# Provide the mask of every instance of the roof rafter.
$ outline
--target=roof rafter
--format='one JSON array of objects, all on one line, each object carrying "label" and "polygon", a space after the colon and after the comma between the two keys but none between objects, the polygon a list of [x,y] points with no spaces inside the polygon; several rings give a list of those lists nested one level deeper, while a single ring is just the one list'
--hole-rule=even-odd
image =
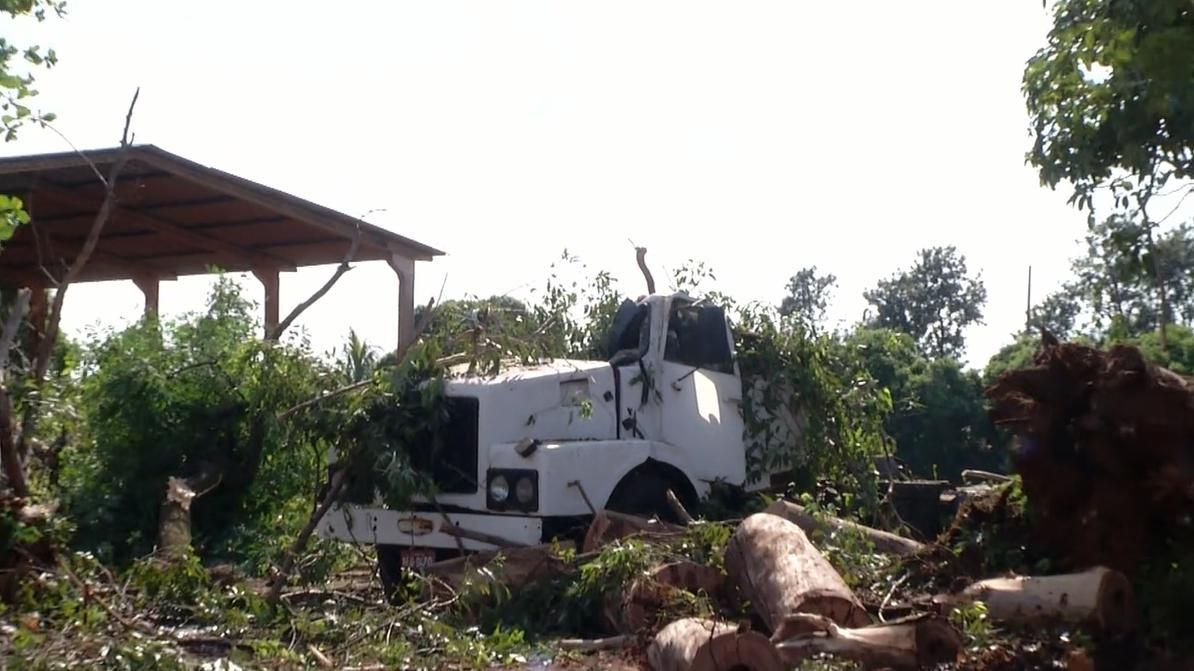
[{"label": "roof rafter", "polygon": [[[247,249],[220,239],[200,234],[159,217],[121,206],[118,202],[113,209],[114,214],[133,224],[147,228],[185,243],[195,245],[208,251],[224,253],[237,258],[250,265],[270,267],[282,270],[295,270],[295,265],[287,259]],[[40,181],[36,190],[48,192],[61,201],[80,207],[98,208],[100,203],[89,197],[46,181]]]}]

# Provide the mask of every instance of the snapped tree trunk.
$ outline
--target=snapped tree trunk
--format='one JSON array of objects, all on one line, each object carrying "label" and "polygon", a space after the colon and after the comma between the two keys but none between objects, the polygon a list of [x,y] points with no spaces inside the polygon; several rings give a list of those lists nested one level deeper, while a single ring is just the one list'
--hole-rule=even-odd
[{"label": "snapped tree trunk", "polygon": [[905,670],[936,667],[941,664],[956,662],[963,648],[962,638],[955,628],[944,618],[937,616],[922,616],[859,628],[842,628],[821,615],[798,614],[787,617],[771,638],[784,662],[791,668],[797,667],[805,660],[817,654],[828,654],[857,662],[869,669],[887,668]]},{"label": "snapped tree trunk", "polygon": [[194,500],[209,492],[221,483],[222,471],[216,464],[205,464],[200,474],[192,478],[186,479],[171,476],[168,480],[164,499],[159,509],[158,542],[157,554],[167,560],[181,559],[192,551],[191,507]]},{"label": "snapped tree trunk", "polygon": [[726,550],[725,563],[731,582],[750,603],[772,632],[789,616],[801,612],[821,615],[842,626],[859,628],[872,622],[862,605],[830,563],[823,557],[798,525],[774,514],[756,513],[746,518],[731,537]]},{"label": "snapped tree trunk", "polygon": [[656,671],[782,671],[785,667],[775,648],[765,635],[751,631],[741,631],[736,625],[697,618],[686,618],[672,622],[657,633],[647,651],[649,666]]},{"label": "snapped tree trunk", "polygon": [[1024,576],[983,580],[970,585],[956,595],[939,597],[938,601],[952,604],[982,602],[986,605],[989,616],[992,620],[1022,624],[1031,624],[1058,621],[1087,625],[1101,630],[1119,632],[1130,630],[1136,623],[1136,603],[1131,583],[1123,573],[1100,566],[1078,573],[1036,577]]},{"label": "snapped tree trunk", "polygon": [[914,555],[923,551],[925,547],[922,543],[888,532],[834,517],[826,516],[819,518],[810,513],[802,506],[786,501],[776,501],[764,511],[781,517],[797,525],[808,534],[823,533],[828,534],[839,531],[860,534],[873,544],[879,552],[903,556]]}]

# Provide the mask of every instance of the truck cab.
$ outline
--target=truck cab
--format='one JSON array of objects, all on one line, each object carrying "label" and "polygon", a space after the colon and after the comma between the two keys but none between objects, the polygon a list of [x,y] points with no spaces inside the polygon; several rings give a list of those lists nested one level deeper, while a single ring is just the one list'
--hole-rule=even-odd
[{"label": "truck cab", "polygon": [[583,524],[594,511],[604,508],[637,514],[669,516],[666,493],[670,489],[687,507],[696,504],[717,480],[753,489],[747,478],[743,420],[740,410],[743,388],[734,354],[734,341],[724,308],[677,293],[624,301],[616,314],[607,340],[608,361],[557,359],[533,366],[515,367],[493,377],[448,377],[445,387],[450,419],[442,449],[434,458],[412,454],[416,466],[431,474],[438,493],[433,501],[416,497],[409,510],[390,510],[381,505],[340,504],[330,510],[318,527],[323,537],[377,545],[385,573],[387,561],[412,569],[457,552],[495,549],[497,545],[482,539],[495,537],[526,546],[547,541]]}]

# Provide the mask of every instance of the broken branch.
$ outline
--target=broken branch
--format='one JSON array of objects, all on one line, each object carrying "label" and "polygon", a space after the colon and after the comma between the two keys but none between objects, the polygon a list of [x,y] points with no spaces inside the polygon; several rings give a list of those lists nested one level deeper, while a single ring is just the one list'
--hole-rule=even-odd
[{"label": "broken branch", "polygon": [[925,549],[924,544],[895,534],[830,516],[815,516],[798,504],[780,500],[770,505],[764,512],[776,515],[796,524],[808,534],[822,533],[827,534],[843,531],[860,534],[873,544],[877,550],[884,553],[905,556],[918,554]]},{"label": "broken branch", "polygon": [[266,336],[267,340],[278,340],[282,334],[299,316],[330,291],[330,290],[346,272],[352,269],[351,262],[355,259],[360,243],[361,234],[359,224],[355,231],[350,247],[342,261],[329,279],[318,289],[305,300],[299,304],[278,324]]},{"label": "broken branch", "polygon": [[858,662],[866,668],[918,669],[935,667],[940,664],[956,662],[962,650],[962,637],[946,619],[935,616],[921,617],[858,628],[841,627],[824,616],[808,613],[801,613],[788,616],[773,635],[772,640],[784,661],[791,667],[797,667],[807,658],[820,654],[829,654]]}]

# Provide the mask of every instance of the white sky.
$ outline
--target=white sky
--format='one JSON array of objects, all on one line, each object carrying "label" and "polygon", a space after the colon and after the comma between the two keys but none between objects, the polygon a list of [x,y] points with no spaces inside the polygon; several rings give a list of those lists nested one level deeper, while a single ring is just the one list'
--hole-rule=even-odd
[{"label": "white sky", "polygon": [[[356,215],[379,208],[368,220],[447,251],[448,256],[418,266],[417,301],[438,294],[446,275],[445,295],[514,293],[543,284],[549,264],[566,248],[621,278],[628,294],[643,291],[628,238],[645,247],[658,279],[690,257],[714,267],[721,289],[742,299],[780,300],[788,277],[807,264],[839,276],[834,317],[854,321],[866,307],[861,292],[898,268],[909,266],[918,247],[955,243],[988,284],[987,324],[970,332],[969,361],[981,366],[1023,321],[1027,267],[1032,264],[1036,298],[1064,281],[1085,216],[1065,204],[1068,190],[1045,190],[1023,158],[1031,143],[1020,85],[1024,61],[1043,43],[1049,16],[1038,2],[672,2],[367,2],[72,0],[67,18],[4,31],[18,44],[53,45],[62,63],[39,76],[40,106],[58,113],[57,127],[82,149],[116,144],[131,93],[142,87],[134,122],[137,140]],[[350,325],[374,343],[392,348],[396,326],[396,281],[384,262],[355,268],[301,322],[321,349],[339,345]],[[68,295],[64,325],[70,330],[137,317],[142,295],[127,282],[75,286]],[[206,280],[186,279],[162,284],[162,309],[169,314],[201,307]],[[305,298],[332,270],[327,266],[282,276],[282,313]],[[69,149],[59,136],[31,129],[0,149],[6,155]]]}]

